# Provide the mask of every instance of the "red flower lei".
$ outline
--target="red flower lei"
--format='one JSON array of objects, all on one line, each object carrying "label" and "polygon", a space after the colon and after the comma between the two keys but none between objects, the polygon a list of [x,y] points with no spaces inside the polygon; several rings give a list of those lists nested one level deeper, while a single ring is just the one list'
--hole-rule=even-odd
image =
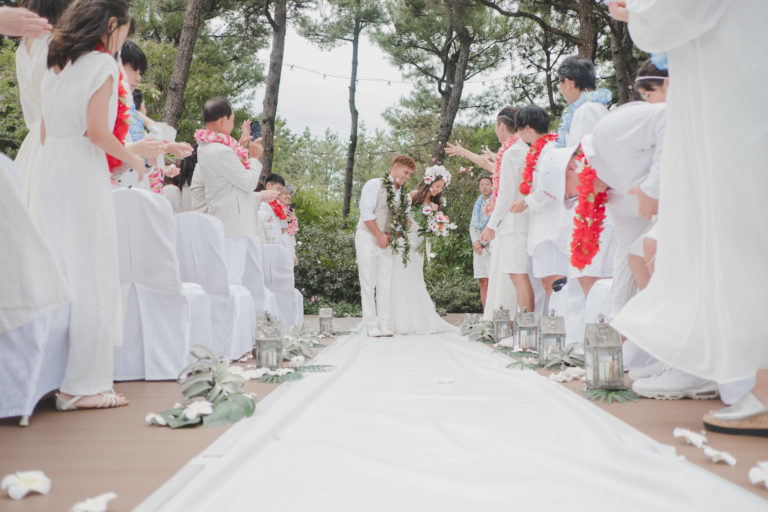
[{"label": "red flower lei", "polygon": [[555,141],[559,138],[557,134],[552,133],[541,136],[530,148],[526,156],[526,165],[522,174],[522,181],[519,187],[519,190],[523,196],[527,196],[530,193],[532,186],[533,173],[544,146],[551,141]]},{"label": "red flower lei", "polygon": [[282,204],[279,200],[276,199],[269,203],[278,219],[283,220],[287,218],[284,208]]},{"label": "red flower lei", "polygon": [[605,210],[608,192],[594,193],[594,181],[596,177],[596,170],[588,163],[579,147],[576,156],[584,165],[579,175],[580,184],[578,188],[578,203],[575,210],[574,227],[571,244],[571,264],[580,270],[590,264],[599,250],[600,235],[603,229],[603,224],[606,214]]},{"label": "red flower lei", "polygon": [[[125,139],[130,127],[130,115],[128,103],[128,94],[123,83],[123,75],[122,68],[118,66],[119,71],[118,92],[118,100],[117,115],[113,132],[114,136],[119,140],[122,145],[125,145]],[[106,154],[110,173],[122,165],[122,161],[110,154]],[[95,50],[108,53],[102,44],[98,43]]]},{"label": "red flower lei", "polygon": [[507,138],[507,139],[497,152],[495,166],[492,177],[492,187],[493,185],[492,201],[494,202],[498,195],[500,180],[500,167],[503,154],[520,138],[516,135],[513,135]]}]

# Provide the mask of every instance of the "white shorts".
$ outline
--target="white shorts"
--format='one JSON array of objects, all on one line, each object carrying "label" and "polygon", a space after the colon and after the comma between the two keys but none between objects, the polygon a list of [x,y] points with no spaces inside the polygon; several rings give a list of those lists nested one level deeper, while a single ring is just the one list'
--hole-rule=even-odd
[{"label": "white shorts", "polygon": [[567,276],[568,272],[569,262],[568,256],[560,251],[554,242],[550,241],[545,241],[535,247],[532,256],[532,273],[535,278],[541,278],[558,275],[561,276]]},{"label": "white shorts", "polygon": [[473,249],[473,271],[475,279],[488,278],[490,274],[490,262],[491,258],[490,253],[487,248],[483,250],[481,255],[478,255]]},{"label": "white shorts", "polygon": [[530,261],[527,251],[527,234],[513,233],[507,233],[497,234],[496,238],[492,247],[492,251],[498,251],[499,255],[498,272],[504,274],[525,274],[529,273]]}]

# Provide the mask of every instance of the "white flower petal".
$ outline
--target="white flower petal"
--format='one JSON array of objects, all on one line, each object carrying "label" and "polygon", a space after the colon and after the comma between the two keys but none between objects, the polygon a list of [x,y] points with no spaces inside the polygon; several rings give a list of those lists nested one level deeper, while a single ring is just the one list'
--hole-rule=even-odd
[{"label": "white flower petal", "polygon": [[762,462],[757,462],[757,465],[750,469],[748,476],[750,482],[754,485],[762,482],[768,490],[768,461],[764,461]]},{"label": "white flower petal", "polygon": [[108,502],[117,497],[116,493],[110,492],[76,503],[71,509],[70,512],[106,512],[108,506]]},{"label": "white flower petal", "polygon": [[187,419],[192,420],[204,415],[208,415],[213,413],[213,405],[206,400],[199,400],[190,403],[184,410],[183,414]]},{"label": "white flower petal", "polygon": [[229,367],[228,372],[237,375],[242,375],[244,371],[244,369],[240,366],[234,365]]},{"label": "white flower petal", "polygon": [[51,486],[51,480],[41,471],[21,471],[14,474],[10,474],[4,477],[0,486],[3,490],[7,489],[9,496],[13,499],[17,500],[22,498],[32,491],[42,494],[46,494],[50,492]]},{"label": "white flower petal", "polygon": [[727,452],[723,451],[717,450],[709,446],[703,446],[704,453],[709,457],[716,463],[721,461],[726,463],[731,466],[736,466],[736,460],[734,456]]},{"label": "white flower petal", "polygon": [[166,421],[161,415],[154,413],[150,412],[145,416],[145,421],[150,424],[155,424],[163,426],[167,425]]},{"label": "white flower petal", "polygon": [[702,433],[696,433],[684,428],[676,427],[673,431],[673,436],[677,438],[681,437],[685,439],[687,443],[692,445],[698,448],[702,448],[707,442],[706,436]]},{"label": "white flower petal", "polygon": [[436,377],[433,381],[434,383],[441,384],[450,384],[454,383],[454,379],[451,377]]}]

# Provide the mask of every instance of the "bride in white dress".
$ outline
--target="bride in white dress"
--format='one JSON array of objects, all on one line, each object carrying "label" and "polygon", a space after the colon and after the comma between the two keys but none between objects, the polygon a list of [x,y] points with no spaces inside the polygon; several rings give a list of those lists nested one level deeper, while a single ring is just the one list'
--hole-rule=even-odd
[{"label": "bride in white dress", "polygon": [[[442,319],[437,313],[433,302],[426,288],[424,277],[424,253],[429,252],[427,247],[422,254],[418,249],[425,242],[419,231],[419,224],[413,220],[413,214],[409,213],[410,224],[408,234],[410,249],[406,265],[400,253],[395,253],[392,270],[391,301],[391,314],[393,331],[397,334],[427,334],[456,331],[455,327]],[[447,181],[439,174],[433,179],[423,180],[417,189],[412,191],[409,197],[412,207],[429,205],[438,210],[441,204],[441,194]]]}]

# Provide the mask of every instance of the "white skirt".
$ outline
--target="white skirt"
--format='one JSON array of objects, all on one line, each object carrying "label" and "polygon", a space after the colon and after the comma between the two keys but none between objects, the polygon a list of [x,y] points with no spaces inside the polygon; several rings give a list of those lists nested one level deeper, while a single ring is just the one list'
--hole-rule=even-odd
[{"label": "white skirt", "polygon": [[497,240],[492,250],[499,252],[498,267],[494,271],[504,274],[528,274],[530,266],[530,259],[527,250],[527,234],[513,233],[503,233],[497,235]]},{"label": "white skirt", "polygon": [[560,251],[554,242],[550,241],[546,241],[537,245],[534,249],[531,261],[533,278],[542,278],[550,276],[567,276],[569,265],[568,256]]}]

